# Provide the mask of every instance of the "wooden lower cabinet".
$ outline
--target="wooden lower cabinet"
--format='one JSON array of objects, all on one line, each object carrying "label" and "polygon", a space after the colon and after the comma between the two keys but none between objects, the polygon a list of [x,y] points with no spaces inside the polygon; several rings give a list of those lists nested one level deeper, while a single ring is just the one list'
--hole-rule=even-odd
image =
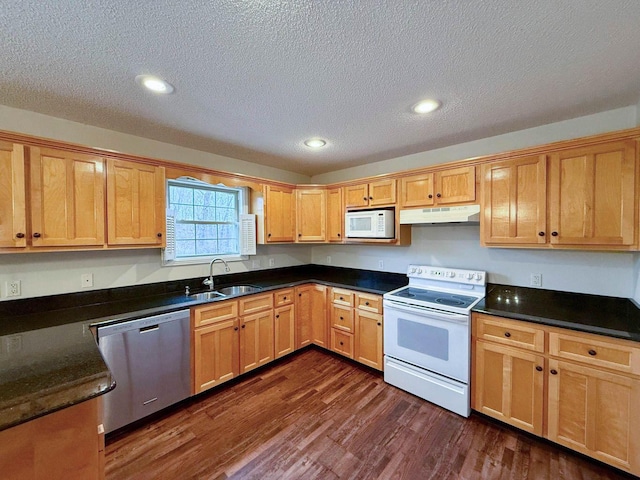
[{"label": "wooden lower cabinet", "polygon": [[227,381],[237,376],[240,370],[239,363],[239,353],[238,318],[233,318],[216,322],[204,327],[193,330],[193,374],[194,380],[193,393],[196,394]]},{"label": "wooden lower cabinet", "polygon": [[313,344],[329,349],[328,327],[326,305],[327,287],[323,285],[313,284],[296,287],[295,293],[296,341],[296,349]]},{"label": "wooden lower cabinet", "polygon": [[5,430],[0,432],[0,477],[4,480],[87,480],[104,478],[104,437],[99,428],[99,399],[92,399]]},{"label": "wooden lower cabinet", "polygon": [[473,317],[472,408],[485,414],[634,474],[640,475],[640,417],[636,413],[640,403],[640,376],[637,369],[640,347],[634,342],[474,313]]},{"label": "wooden lower cabinet", "polygon": [[275,358],[279,358],[292,352],[295,350],[295,327],[294,304],[288,305],[274,309],[275,346]]},{"label": "wooden lower cabinet", "polygon": [[244,373],[251,370],[266,364],[274,360],[274,319],[273,312],[270,308],[270,310],[243,317],[240,322],[240,373]]},{"label": "wooden lower cabinet", "polygon": [[543,432],[544,378],[545,357],[541,355],[530,352],[479,341],[476,345],[475,354],[475,373],[473,381],[475,386],[474,409],[529,432],[541,436]]},{"label": "wooden lower cabinet", "polygon": [[359,362],[369,366],[378,370],[383,370],[383,329],[382,324],[383,318],[381,314],[364,311],[356,309],[355,314],[355,346],[354,359]]},{"label": "wooden lower cabinet", "polygon": [[637,475],[640,473],[640,424],[637,411],[640,404],[640,380],[624,375],[617,375],[604,370],[587,367],[572,362],[550,359],[548,438],[553,441]]}]

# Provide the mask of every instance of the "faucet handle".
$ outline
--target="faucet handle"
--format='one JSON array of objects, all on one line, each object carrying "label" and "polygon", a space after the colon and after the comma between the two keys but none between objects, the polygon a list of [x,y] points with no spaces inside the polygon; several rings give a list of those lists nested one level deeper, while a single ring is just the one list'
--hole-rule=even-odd
[{"label": "faucet handle", "polygon": [[212,284],[212,280],[209,278],[205,278],[202,282],[203,285],[211,286]]},{"label": "faucet handle", "polygon": [[188,296],[190,295],[190,288],[189,286],[185,286],[185,295]]}]

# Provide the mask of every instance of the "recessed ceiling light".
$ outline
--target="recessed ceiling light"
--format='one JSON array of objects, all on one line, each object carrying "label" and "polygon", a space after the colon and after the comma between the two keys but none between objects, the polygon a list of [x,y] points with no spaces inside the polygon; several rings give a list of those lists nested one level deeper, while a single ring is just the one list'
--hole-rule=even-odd
[{"label": "recessed ceiling light", "polygon": [[431,99],[428,99],[421,101],[413,106],[412,109],[415,113],[422,114],[431,112],[437,110],[441,106],[441,102],[437,100]]},{"label": "recessed ceiling light", "polygon": [[170,84],[161,78],[149,75],[139,75],[135,78],[137,83],[146,88],[156,93],[165,94],[169,94],[174,91],[174,87]]},{"label": "recessed ceiling light", "polygon": [[312,148],[320,148],[326,145],[326,141],[318,138],[313,138],[305,141],[304,143],[307,147]]}]

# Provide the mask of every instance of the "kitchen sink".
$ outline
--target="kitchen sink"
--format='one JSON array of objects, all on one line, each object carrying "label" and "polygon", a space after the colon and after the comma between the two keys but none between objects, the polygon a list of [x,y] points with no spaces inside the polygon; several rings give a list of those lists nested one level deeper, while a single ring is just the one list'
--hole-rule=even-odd
[{"label": "kitchen sink", "polygon": [[250,285],[234,285],[236,286],[225,287],[218,290],[219,293],[225,296],[229,296],[259,292],[261,289],[261,287]]},{"label": "kitchen sink", "polygon": [[225,294],[215,291],[208,291],[200,293],[192,294],[191,293],[190,297],[196,300],[211,300],[223,297],[225,296]]}]

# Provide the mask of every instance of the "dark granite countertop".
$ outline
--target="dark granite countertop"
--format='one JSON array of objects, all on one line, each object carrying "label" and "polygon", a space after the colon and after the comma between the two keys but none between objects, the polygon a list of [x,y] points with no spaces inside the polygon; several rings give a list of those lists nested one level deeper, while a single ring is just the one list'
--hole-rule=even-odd
[{"label": "dark granite countertop", "polygon": [[[185,287],[189,286],[192,294],[202,289],[201,278],[104,290],[0,302],[0,430],[100,395],[113,388],[114,382],[88,326],[113,323],[193,306],[211,301],[197,301],[185,295]],[[215,277],[216,288],[236,284],[251,284],[261,287],[266,291],[313,282],[381,294],[407,284],[407,275],[316,265],[256,271]]]},{"label": "dark granite countertop", "polygon": [[473,311],[514,319],[521,320],[580,331],[599,334],[636,341],[640,341],[640,310],[631,299],[621,298],[519,287],[488,284],[486,297],[474,307]]}]

